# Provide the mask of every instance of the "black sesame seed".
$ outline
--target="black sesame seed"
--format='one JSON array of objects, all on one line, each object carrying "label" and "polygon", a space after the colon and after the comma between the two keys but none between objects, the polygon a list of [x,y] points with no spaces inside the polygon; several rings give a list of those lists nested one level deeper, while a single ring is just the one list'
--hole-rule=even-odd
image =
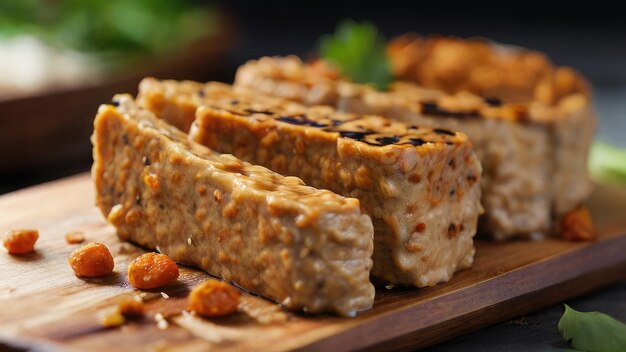
[{"label": "black sesame seed", "polygon": [[116,106],[114,107],[119,107],[120,103],[119,101],[115,100],[114,99],[111,103],[111,105]]},{"label": "black sesame seed", "polygon": [[303,114],[304,115],[290,116],[281,116],[276,118],[276,120],[287,123],[297,125],[308,126],[312,127],[319,128],[327,127],[327,125],[309,119]]},{"label": "black sesame seed", "polygon": [[437,133],[437,134],[453,136],[455,135],[455,133],[445,129],[435,128],[437,129],[433,129],[433,132]]},{"label": "black sesame seed", "polygon": [[383,137],[379,137],[375,139],[377,142],[384,146],[394,144],[398,142],[400,138],[396,136],[390,136],[392,137],[385,136]]},{"label": "black sesame seed", "polygon": [[499,98],[495,97],[485,97],[484,99],[487,104],[491,106],[500,106],[502,105],[502,101]]},{"label": "black sesame seed", "polygon": [[367,135],[372,134],[372,132],[366,132],[346,131],[339,131],[341,137],[353,139],[358,141],[362,141]]},{"label": "black sesame seed", "polygon": [[244,111],[250,114],[259,114],[272,115],[275,113],[269,110],[257,110],[249,108],[244,109]]}]

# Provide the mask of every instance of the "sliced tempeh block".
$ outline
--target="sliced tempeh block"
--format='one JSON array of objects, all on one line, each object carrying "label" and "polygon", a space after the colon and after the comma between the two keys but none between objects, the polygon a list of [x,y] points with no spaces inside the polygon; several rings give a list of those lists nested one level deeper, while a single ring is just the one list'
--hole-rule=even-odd
[{"label": "sliced tempeh block", "polygon": [[[373,274],[391,283],[423,287],[449,280],[455,271],[471,266],[474,254],[473,239],[478,215],[481,210],[479,184],[481,168],[465,135],[444,130],[412,127],[377,116],[361,116],[337,112],[326,106],[307,107],[277,99],[263,97],[243,89],[231,90],[230,94],[225,94],[227,86],[215,82],[203,85],[199,83],[149,80],[141,84],[140,101],[148,100],[150,96],[163,96],[160,92],[169,91],[163,104],[171,113],[183,102],[193,101],[200,106],[189,137],[216,150],[233,154],[245,160],[266,166],[279,173],[298,176],[314,187],[325,188],[346,196],[358,198],[363,208],[372,218],[375,230],[374,261]],[[166,112],[162,118],[171,119]]]},{"label": "sliced tempeh block", "polygon": [[[591,185],[587,173],[586,161],[596,122],[591,101],[585,90],[584,79],[564,68],[546,67],[547,80],[538,80],[537,91],[548,98],[527,101],[490,99],[462,90],[474,86],[476,82],[462,82],[470,76],[464,69],[469,68],[466,56],[455,57],[460,52],[455,44],[447,48],[442,48],[430,61],[432,65],[420,68],[420,82],[435,82],[438,88],[452,80],[459,81],[454,87],[461,91],[450,93],[403,81],[394,82],[387,91],[374,90],[371,86],[353,83],[341,77],[322,62],[306,64],[296,57],[267,57],[251,61],[239,68],[235,80],[236,88],[246,87],[270,96],[283,98],[308,105],[327,104],[348,112],[366,114],[378,114],[423,127],[440,127],[466,133],[473,143],[483,167],[482,190],[485,213],[481,218],[481,231],[501,240],[516,237],[537,238],[546,235],[562,215],[579,206],[590,195]],[[508,70],[510,77],[499,77],[505,70],[486,61],[482,67],[490,67],[496,76],[478,75],[490,84],[480,93],[493,94],[500,91],[503,99],[512,99],[519,96],[521,87],[508,82],[520,79],[531,87],[535,78],[522,79],[526,73]],[[503,59],[502,65],[517,63],[525,70],[536,72],[526,66],[534,56],[521,56],[511,50],[500,50],[496,48],[493,55],[512,56]],[[422,56],[409,54],[399,57],[408,51],[396,48],[392,57],[397,71],[408,64],[413,71],[412,60],[417,60]],[[402,79],[412,79],[405,74]],[[454,56],[455,66],[450,64]]]},{"label": "sliced tempeh block", "polygon": [[361,213],[358,200],[305,186],[299,178],[282,176],[262,167],[243,162],[231,155],[222,155],[188,140],[187,135],[154,116],[151,112],[137,108],[131,96],[121,95],[114,98],[117,108],[111,105],[101,106],[94,122],[93,149],[94,163],[92,172],[96,188],[97,204],[110,223],[116,227],[120,237],[167,254],[176,261],[195,266],[257,294],[263,295],[293,310],[301,309],[312,313],[331,312],[346,315],[373,306],[374,288],[368,279],[372,264],[373,228],[369,217]]}]

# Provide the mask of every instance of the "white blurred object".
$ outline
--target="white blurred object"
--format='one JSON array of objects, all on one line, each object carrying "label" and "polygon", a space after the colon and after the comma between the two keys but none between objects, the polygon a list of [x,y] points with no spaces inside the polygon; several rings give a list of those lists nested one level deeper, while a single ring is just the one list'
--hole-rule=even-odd
[{"label": "white blurred object", "polygon": [[29,36],[19,36],[11,38],[0,38],[0,100],[33,94],[48,90],[56,90],[80,85],[97,83],[102,76],[103,66],[93,57],[71,50],[55,48],[35,37]]}]

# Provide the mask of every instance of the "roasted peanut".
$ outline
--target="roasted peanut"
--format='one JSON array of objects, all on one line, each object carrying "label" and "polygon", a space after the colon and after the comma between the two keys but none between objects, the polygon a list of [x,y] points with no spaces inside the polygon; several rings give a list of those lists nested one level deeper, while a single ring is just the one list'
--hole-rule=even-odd
[{"label": "roasted peanut", "polygon": [[30,253],[34,251],[34,243],[38,240],[39,234],[37,230],[27,229],[20,229],[18,230],[14,230],[8,231],[5,235],[3,242],[4,246],[10,254],[25,254]]},{"label": "roasted peanut", "polygon": [[229,315],[235,313],[239,304],[240,296],[239,290],[222,281],[211,279],[194,288],[190,294],[188,300],[188,309],[200,315],[211,317],[219,317]]},{"label": "roasted peanut", "polygon": [[128,269],[128,280],[133,287],[140,289],[150,289],[168,285],[176,281],[179,275],[179,270],[174,261],[164,254],[152,253],[145,253],[131,262]]},{"label": "roasted peanut", "polygon": [[114,261],[111,253],[107,247],[100,243],[90,243],[73,251],[70,255],[68,259],[70,265],[77,276],[90,278],[104,276],[112,273],[114,268]]}]

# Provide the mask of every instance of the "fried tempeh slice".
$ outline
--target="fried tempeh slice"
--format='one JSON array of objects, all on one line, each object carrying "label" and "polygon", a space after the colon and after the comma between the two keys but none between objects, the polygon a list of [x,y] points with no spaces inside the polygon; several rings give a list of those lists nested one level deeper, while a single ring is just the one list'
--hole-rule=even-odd
[{"label": "fried tempeh slice", "polygon": [[109,222],[115,226],[121,239],[128,240],[166,254],[176,261],[198,267],[252,292],[269,298],[292,310],[304,310],[312,313],[331,312],[346,315],[372,307],[375,289],[368,279],[372,264],[373,228],[369,217],[361,213],[358,200],[305,186],[299,178],[282,176],[267,169],[244,162],[230,155],[222,155],[187,139],[187,135],[154,116],[151,112],[136,107],[133,99],[126,94],[114,97],[114,105],[101,105],[94,122],[93,149],[94,162],[92,173],[95,182],[97,204]]},{"label": "fried tempeh slice", "polygon": [[364,211],[372,217],[375,235],[373,275],[395,284],[428,286],[449,280],[453,273],[471,265],[474,253],[473,240],[478,215],[481,210],[479,184],[481,168],[465,135],[444,130],[412,127],[377,116],[361,116],[337,112],[326,106],[307,107],[277,99],[267,98],[243,89],[231,89],[230,95],[225,94],[227,86],[217,83],[199,83],[149,80],[141,84],[142,100],[168,90],[168,112],[182,102],[195,101],[200,106],[189,136],[198,142],[225,153],[231,153],[245,160],[262,165],[282,174],[298,176],[314,187],[325,188],[343,195],[358,198]]},{"label": "fried tempeh slice", "polygon": [[[537,87],[538,93],[545,92],[550,98],[513,101],[494,99],[463,91],[449,93],[405,81],[394,82],[387,91],[374,90],[371,86],[349,82],[322,62],[308,64],[295,57],[267,57],[251,61],[239,68],[235,80],[236,88],[246,87],[270,96],[283,98],[308,105],[327,104],[352,113],[378,114],[423,127],[439,127],[466,133],[472,142],[483,167],[482,190],[485,213],[481,218],[479,231],[501,240],[513,237],[540,237],[548,233],[558,218],[575,208],[590,194],[591,186],[587,173],[586,161],[596,122],[590,99],[586,94],[580,77],[572,78],[571,70],[550,68],[553,87],[544,85],[543,79]],[[430,60],[437,65],[437,84],[465,77],[463,72],[453,69],[446,73],[453,55],[460,52],[453,47],[439,51],[447,60]],[[504,99],[520,96],[519,89],[503,92],[503,86],[490,82],[489,88],[480,92],[501,92]],[[392,57],[397,71],[401,69],[399,62],[409,62],[418,57],[398,57],[406,51],[396,48]],[[561,88],[562,81],[573,83],[573,88]],[[493,50],[506,56],[513,51]],[[459,65],[465,65],[465,55],[458,59]],[[517,56],[503,61],[519,62]],[[434,73],[425,68],[423,74]],[[463,88],[468,86],[459,84],[454,86]]]}]

